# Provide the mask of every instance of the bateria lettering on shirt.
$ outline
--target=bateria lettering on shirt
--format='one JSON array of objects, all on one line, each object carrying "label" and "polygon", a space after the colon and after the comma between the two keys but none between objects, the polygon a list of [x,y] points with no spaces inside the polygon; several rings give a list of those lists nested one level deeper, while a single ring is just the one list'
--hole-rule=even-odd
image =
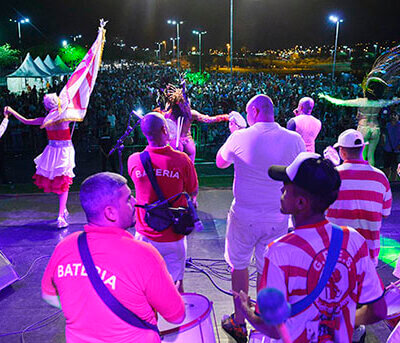
[{"label": "bateria lettering on shirt", "polygon": [[[87,277],[87,272],[86,274],[85,267],[80,263],[71,263],[73,264],[59,265],[57,267],[57,274],[58,278],[74,277]],[[108,284],[112,290],[115,290],[116,284],[116,276],[105,270],[102,270],[99,266],[95,266],[98,272],[101,279],[107,287]]]},{"label": "bateria lettering on shirt", "polygon": [[[171,178],[181,179],[178,171],[161,169],[153,169],[154,171],[155,176],[160,176]],[[144,171],[136,170],[135,173],[136,178],[140,178],[146,176],[146,172]]]}]

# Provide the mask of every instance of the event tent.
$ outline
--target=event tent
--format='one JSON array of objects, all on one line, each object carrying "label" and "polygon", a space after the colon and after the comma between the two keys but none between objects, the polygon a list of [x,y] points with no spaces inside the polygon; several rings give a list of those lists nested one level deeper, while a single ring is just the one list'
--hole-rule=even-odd
[{"label": "event tent", "polygon": [[48,81],[51,85],[52,81],[52,76],[55,76],[50,68],[47,67],[44,63],[40,57],[39,55],[34,61],[35,64],[42,70],[51,75],[50,77],[46,79],[46,84]]},{"label": "event tent", "polygon": [[66,65],[61,58],[57,55],[54,61],[55,65],[57,66],[67,74],[72,74],[72,70],[66,66]]},{"label": "event tent", "polygon": [[8,75],[7,76],[7,87],[10,92],[16,93],[20,93],[23,91],[27,91],[28,87],[33,88],[35,85],[37,90],[42,89],[46,87],[47,81],[51,78],[51,74],[43,70],[36,65],[29,53],[28,52],[26,56],[20,67],[14,72]]},{"label": "event tent", "polygon": [[54,75],[60,76],[65,75],[70,73],[67,73],[55,64],[54,62],[49,55],[47,55],[44,61],[44,63],[51,71],[53,75]]}]

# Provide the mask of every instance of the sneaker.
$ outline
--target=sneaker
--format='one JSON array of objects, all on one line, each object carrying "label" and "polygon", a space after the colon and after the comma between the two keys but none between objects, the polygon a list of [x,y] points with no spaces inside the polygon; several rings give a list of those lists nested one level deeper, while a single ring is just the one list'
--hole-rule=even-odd
[{"label": "sneaker", "polygon": [[354,329],[352,339],[352,343],[364,343],[366,335],[366,329],[364,325],[360,325],[360,326]]},{"label": "sneaker", "polygon": [[234,314],[229,315],[231,316],[224,316],[221,322],[221,325],[224,331],[228,334],[238,343],[247,343],[247,338],[248,334],[247,333],[246,324],[237,324],[234,320]]},{"label": "sneaker", "polygon": [[68,223],[65,219],[64,217],[58,217],[57,220],[57,228],[61,229],[62,228],[68,227],[69,224]]}]

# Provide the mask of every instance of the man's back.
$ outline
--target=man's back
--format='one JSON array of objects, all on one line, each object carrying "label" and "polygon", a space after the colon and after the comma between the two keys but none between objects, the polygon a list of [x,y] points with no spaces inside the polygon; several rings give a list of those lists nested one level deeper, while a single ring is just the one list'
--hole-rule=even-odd
[{"label": "man's back", "polygon": [[[148,146],[145,150],[149,152],[150,157],[156,179],[165,198],[167,199],[184,191],[190,194],[196,190],[198,185],[196,172],[194,168],[193,164],[186,154],[173,149],[169,146],[153,148]],[[140,153],[135,153],[128,158],[128,172],[134,182],[137,196],[137,201],[140,205],[152,203],[159,200],[144,170],[144,168],[140,160]],[[163,242],[168,241],[177,241],[183,237],[173,232],[171,227],[160,233],[150,228],[144,221],[145,210],[138,207],[136,228],[139,232],[155,241]],[[186,197],[182,196],[174,202],[171,201],[173,207],[187,206]]]},{"label": "man's back", "polygon": [[[174,320],[182,314],[184,310],[183,302],[176,290],[168,273],[162,258],[155,249],[146,243],[135,241],[132,235],[125,230],[88,225],[84,228],[87,234],[89,248],[95,264],[101,278],[108,289],[122,304],[143,319],[153,324],[157,323],[155,309],[167,319]],[[134,327],[126,323],[111,312],[96,293],[88,278],[79,255],[77,240],[78,233],[74,233],[58,244],[43,277],[42,284],[42,290],[47,294],[54,295],[54,285],[60,297],[63,311],[66,318],[66,338],[68,343],[87,342],[160,342],[159,337],[155,332]]]},{"label": "man's back", "polygon": [[310,152],[315,152],[315,140],[319,133],[321,129],[321,121],[311,115],[306,115],[302,114],[297,116],[293,119],[296,125],[296,131],[300,134],[304,141],[306,146],[306,150]]},{"label": "man's back", "polygon": [[[343,228],[344,234],[341,252],[337,263],[329,281],[320,295],[308,309],[289,319],[286,323],[293,341],[300,343],[305,342],[317,342],[316,337],[324,338],[334,337],[334,342],[351,342],[356,308],[357,303],[363,304],[376,300],[382,295],[384,290],[373,264],[368,255],[368,249],[365,241],[361,235],[351,228]],[[268,247],[265,254],[265,266],[260,288],[270,287],[279,289],[284,295],[287,301],[292,304],[301,300],[315,288],[324,268],[332,232],[331,224],[325,221],[311,225],[296,227],[295,231],[277,240]]]},{"label": "man's back", "polygon": [[380,243],[380,232],[382,217],[390,215],[392,199],[390,185],[384,173],[363,161],[345,161],[343,164],[337,167],[342,182],[337,200],[329,208],[327,214],[327,218],[334,223],[341,225],[347,225],[353,227],[366,239],[370,253],[376,264],[378,259]]},{"label": "man's back", "polygon": [[239,216],[245,217],[252,214],[257,213],[261,216],[268,216],[268,221],[282,221],[283,217],[279,209],[280,185],[270,179],[267,172],[270,165],[275,164],[290,164],[299,153],[305,150],[304,142],[298,134],[285,129],[273,122],[259,122],[249,128],[237,131],[232,134],[221,149],[221,154],[225,161],[233,162],[235,170],[234,184],[233,186],[234,202],[232,206],[233,211]]}]

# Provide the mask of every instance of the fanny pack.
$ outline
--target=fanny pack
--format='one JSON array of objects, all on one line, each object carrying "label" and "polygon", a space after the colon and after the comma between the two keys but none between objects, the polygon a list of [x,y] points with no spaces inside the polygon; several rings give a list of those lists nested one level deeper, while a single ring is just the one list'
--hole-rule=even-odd
[{"label": "fanny pack", "polygon": [[[147,151],[143,151],[140,155],[141,162],[153,188],[157,195],[159,200],[151,204],[139,205],[134,206],[145,209],[145,217],[144,219],[147,225],[156,231],[161,232],[172,226],[175,233],[183,235],[189,235],[194,229],[196,215],[194,207],[191,203],[191,200],[188,194],[184,192],[179,193],[167,199],[164,196],[156,180],[149,153]],[[182,196],[185,196],[189,205],[187,208],[183,207],[174,208],[169,205],[177,200]]]}]

